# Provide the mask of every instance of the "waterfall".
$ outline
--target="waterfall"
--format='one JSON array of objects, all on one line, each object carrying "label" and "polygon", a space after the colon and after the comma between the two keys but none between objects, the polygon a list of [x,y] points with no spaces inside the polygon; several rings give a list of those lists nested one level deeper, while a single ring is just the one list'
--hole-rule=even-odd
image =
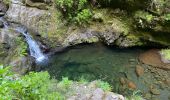
[{"label": "waterfall", "polygon": [[5,28],[9,28],[9,23],[2,17],[0,17],[0,21],[3,23],[4,27]]},{"label": "waterfall", "polygon": [[[36,59],[36,63],[37,61],[38,63],[48,59],[48,57],[44,55],[40,48],[40,46],[38,44],[32,37],[27,30],[27,28],[23,26],[18,27],[13,29],[18,32],[23,34],[27,43],[29,47],[30,55]],[[4,28],[7,29],[11,28],[8,22],[2,17],[0,17],[0,21],[3,22]]]},{"label": "waterfall", "polygon": [[17,31],[23,34],[24,35],[29,47],[30,53],[31,56],[35,58],[37,62],[41,62],[47,59],[47,58],[42,52],[39,45],[38,44],[27,31],[28,30],[24,27],[20,27],[16,28],[16,30]]}]

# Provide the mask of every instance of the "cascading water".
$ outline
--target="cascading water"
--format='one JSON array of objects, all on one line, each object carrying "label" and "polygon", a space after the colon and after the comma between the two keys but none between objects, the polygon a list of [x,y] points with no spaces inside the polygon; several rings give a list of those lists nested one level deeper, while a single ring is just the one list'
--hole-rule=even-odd
[{"label": "cascading water", "polygon": [[24,27],[19,27],[17,28],[16,29],[16,30],[24,35],[29,46],[30,54],[31,56],[35,58],[37,62],[42,62],[43,60],[47,60],[47,58],[42,52],[38,44],[35,40],[33,40],[32,36],[28,33],[26,28]]},{"label": "cascading water", "polygon": [[[38,44],[32,37],[28,32],[26,28],[23,26],[19,27],[18,27],[13,30],[15,30],[20,33],[22,33],[25,37],[26,41],[28,44],[30,52],[30,55],[36,59],[36,63],[37,61],[38,63],[48,59],[48,57],[43,54]],[[4,28],[8,29],[9,27],[9,23],[2,17],[1,16],[0,21],[3,22]]]},{"label": "cascading water", "polygon": [[9,23],[2,17],[0,17],[0,21],[3,23],[4,27],[4,28],[8,28],[9,27]]}]

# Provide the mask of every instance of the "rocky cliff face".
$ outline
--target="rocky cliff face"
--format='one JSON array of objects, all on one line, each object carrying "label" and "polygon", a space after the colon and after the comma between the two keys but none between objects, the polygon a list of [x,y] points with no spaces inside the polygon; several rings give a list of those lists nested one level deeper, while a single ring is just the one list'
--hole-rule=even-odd
[{"label": "rocky cliff face", "polygon": [[[41,36],[41,42],[42,42],[52,48],[59,46],[66,46],[78,44],[86,42],[87,43],[97,42],[100,41],[104,42],[109,45],[117,45],[123,47],[128,47],[142,45],[147,45],[147,42],[154,42],[163,45],[169,45],[170,42],[163,35],[159,38],[160,33],[169,33],[169,28],[162,23],[168,18],[164,18],[168,13],[169,9],[169,5],[160,6],[163,3],[165,2],[142,2],[146,5],[153,6],[148,8],[147,7],[148,12],[142,12],[142,8],[144,11],[144,7],[140,8],[140,3],[138,2],[125,2],[128,4],[127,7],[132,8],[134,7],[136,10],[132,10],[128,11],[119,9],[99,9],[94,11],[93,21],[91,21],[90,25],[82,28],[72,25],[67,25],[65,21],[61,17],[60,13],[55,7],[53,2],[49,0],[45,1],[41,0],[28,0],[24,2],[20,0],[12,0],[8,10],[5,16],[9,21],[22,24],[29,28],[35,35]],[[122,4],[122,2],[118,2],[118,4]],[[131,16],[127,15],[131,12]],[[144,31],[148,29],[152,31]],[[139,8],[136,8],[137,4]],[[160,4],[158,8],[158,4]],[[156,11],[159,9],[160,11]]]}]

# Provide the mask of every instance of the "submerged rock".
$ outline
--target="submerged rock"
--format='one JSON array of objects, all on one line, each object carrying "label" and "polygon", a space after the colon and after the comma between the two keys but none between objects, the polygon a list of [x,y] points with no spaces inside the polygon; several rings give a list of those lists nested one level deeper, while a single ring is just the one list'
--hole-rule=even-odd
[{"label": "submerged rock", "polygon": [[152,65],[150,66],[154,67],[166,70],[170,70],[170,64],[166,63],[164,63],[161,59],[161,57],[159,53],[159,50],[153,49],[151,50],[150,50],[141,54],[140,53],[139,60],[143,63],[148,65]]},{"label": "submerged rock", "polygon": [[138,77],[142,76],[144,73],[144,68],[142,66],[138,65],[136,66],[136,70],[135,70]]},{"label": "submerged rock", "polygon": [[150,91],[152,94],[156,95],[160,95],[160,91],[159,90],[155,88],[151,88]]},{"label": "submerged rock", "polygon": [[131,89],[136,89],[137,87],[135,83],[131,81],[128,82],[128,87]]}]

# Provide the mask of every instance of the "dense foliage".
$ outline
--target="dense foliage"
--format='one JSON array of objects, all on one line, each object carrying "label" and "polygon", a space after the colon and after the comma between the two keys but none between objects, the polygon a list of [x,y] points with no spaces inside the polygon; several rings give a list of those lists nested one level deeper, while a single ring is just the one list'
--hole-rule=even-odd
[{"label": "dense foliage", "polygon": [[0,67],[0,100],[35,100],[48,100],[61,99],[62,97],[58,92],[54,91],[50,91],[50,87],[51,87],[53,82],[50,79],[50,77],[48,73],[46,72],[38,72],[40,73],[31,72],[27,75],[20,77],[15,74],[14,74],[10,71],[9,70],[10,67],[3,68],[2,64]]},{"label": "dense foliage", "polygon": [[[74,88],[76,91],[76,87],[79,83],[83,85],[84,83],[84,85],[88,83],[87,80],[80,80],[80,82],[75,82],[70,80],[66,77],[63,77],[61,81],[58,82],[58,81],[54,79],[50,79],[50,74],[49,76],[48,72],[31,72],[28,74],[24,76],[20,76],[11,72],[9,66],[4,68],[3,65],[0,65],[0,100],[62,100],[66,99],[67,95],[68,96],[74,95],[71,93],[74,93]],[[106,91],[111,91],[112,89],[112,87],[106,82],[98,80],[96,83],[97,87],[98,87]]]},{"label": "dense foliage", "polygon": [[55,0],[57,6],[60,10],[65,18],[66,18],[70,21],[74,22],[80,25],[85,24],[83,23],[88,23],[91,17],[92,17],[92,13],[88,7],[88,3],[87,0]]}]

